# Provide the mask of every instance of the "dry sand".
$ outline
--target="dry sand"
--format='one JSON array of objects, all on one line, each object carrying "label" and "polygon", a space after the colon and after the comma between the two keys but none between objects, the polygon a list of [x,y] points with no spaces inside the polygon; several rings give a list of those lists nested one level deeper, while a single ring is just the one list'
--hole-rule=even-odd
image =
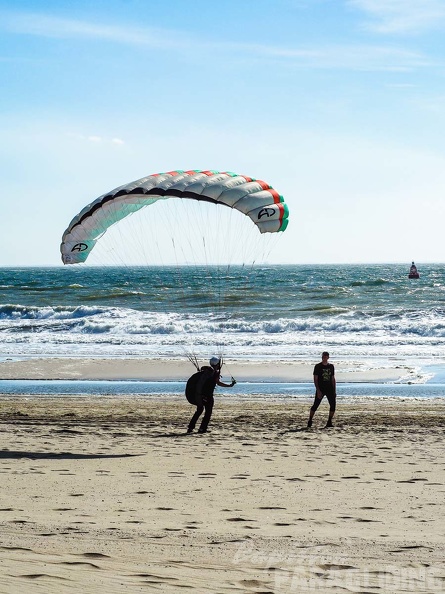
[{"label": "dry sand", "polygon": [[1,480],[0,521],[0,593],[7,594],[183,592],[280,594],[286,592],[428,593],[445,591],[445,473],[443,457],[444,400],[403,401],[397,400],[341,401],[333,430],[323,430],[328,407],[322,403],[311,431],[304,430],[310,403],[217,402],[209,434],[201,435],[183,433],[193,409],[178,394],[178,399],[0,397],[0,464]]}]

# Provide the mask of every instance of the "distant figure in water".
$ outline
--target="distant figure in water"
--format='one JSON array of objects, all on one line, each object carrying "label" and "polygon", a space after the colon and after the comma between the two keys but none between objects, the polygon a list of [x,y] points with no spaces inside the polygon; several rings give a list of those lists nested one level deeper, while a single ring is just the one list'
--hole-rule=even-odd
[{"label": "distant figure in water", "polygon": [[419,276],[419,274],[416,266],[414,262],[415,261],[413,261],[409,271],[409,278],[418,278]]},{"label": "distant figure in water", "polygon": [[310,410],[310,414],[307,426],[309,429],[312,425],[312,419],[324,396],[327,397],[330,407],[328,420],[325,427],[328,428],[333,427],[332,421],[336,408],[336,382],[334,365],[329,363],[329,353],[325,351],[322,354],[322,361],[315,365],[313,373],[314,384],[316,390],[314,402]]},{"label": "distant figure in water", "polygon": [[205,413],[197,433],[206,433],[207,429],[212,413],[214,402],[214,392],[216,385],[227,387],[232,387],[237,383],[233,378],[230,384],[225,383],[220,380],[221,370],[221,360],[217,357],[212,357],[209,362],[210,366],[203,366],[196,387],[196,411],[190,421],[187,432],[192,433],[199,418],[205,409]]}]

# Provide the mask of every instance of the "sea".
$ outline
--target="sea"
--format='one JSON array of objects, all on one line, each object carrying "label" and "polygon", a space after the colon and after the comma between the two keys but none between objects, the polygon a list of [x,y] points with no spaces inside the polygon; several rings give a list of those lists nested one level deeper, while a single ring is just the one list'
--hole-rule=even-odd
[{"label": "sea", "polygon": [[[412,366],[419,370],[416,381],[382,384],[376,392],[376,385],[343,386],[343,393],[349,391],[390,396],[445,396],[445,264],[418,264],[420,279],[408,279],[409,264],[323,265],[292,265],[119,267],[47,267],[0,268],[0,361],[46,357],[154,358],[179,359],[191,356],[203,361],[215,353],[232,360],[250,360],[319,362],[322,351],[329,350],[333,362],[359,362],[368,369]],[[26,387],[29,393],[118,393],[174,393],[178,388],[175,383],[137,382],[37,382],[9,382],[0,379],[0,393],[18,393]],[[312,385],[283,384],[276,386],[237,386],[238,392],[283,394],[288,397],[312,392]]]}]

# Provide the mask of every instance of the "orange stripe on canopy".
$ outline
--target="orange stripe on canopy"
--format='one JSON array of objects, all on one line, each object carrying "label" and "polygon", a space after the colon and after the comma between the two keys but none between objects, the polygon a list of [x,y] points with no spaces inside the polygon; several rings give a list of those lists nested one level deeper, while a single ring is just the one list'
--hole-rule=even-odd
[{"label": "orange stripe on canopy", "polygon": [[260,186],[263,190],[267,190],[270,189],[270,185],[263,181],[258,179],[254,181],[260,185]]},{"label": "orange stripe on canopy", "polygon": [[270,192],[274,199],[274,203],[278,204],[282,201],[278,192],[272,188],[268,187],[270,188],[264,188],[266,189]]}]

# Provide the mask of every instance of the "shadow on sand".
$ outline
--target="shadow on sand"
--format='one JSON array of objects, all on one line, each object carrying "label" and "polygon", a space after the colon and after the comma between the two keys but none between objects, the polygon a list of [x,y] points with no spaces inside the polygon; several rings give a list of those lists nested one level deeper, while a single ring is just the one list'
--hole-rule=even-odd
[{"label": "shadow on sand", "polygon": [[158,433],[150,435],[151,438],[169,438],[182,437],[186,437],[192,435],[185,432],[172,432],[170,433]]},{"label": "shadow on sand", "polygon": [[140,456],[144,454],[99,454],[87,453],[87,454],[67,452],[35,452],[27,451],[5,450],[0,450],[0,459],[18,459],[22,458],[39,459],[58,459],[67,460],[71,459],[75,460],[80,459],[97,459],[120,458]]}]

